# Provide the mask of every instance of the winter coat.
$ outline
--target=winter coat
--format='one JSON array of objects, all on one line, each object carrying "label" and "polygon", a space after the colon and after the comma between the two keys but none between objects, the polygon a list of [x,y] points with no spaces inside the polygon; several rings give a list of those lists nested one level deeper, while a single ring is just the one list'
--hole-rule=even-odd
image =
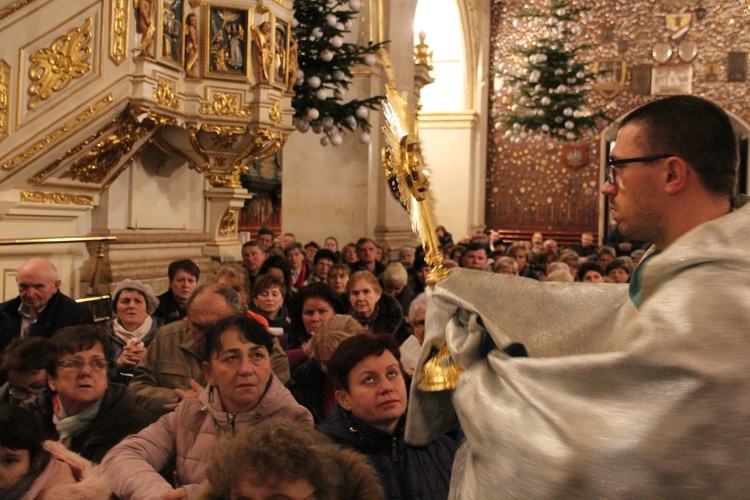
[{"label": "winter coat", "polygon": [[320,429],[336,442],[361,453],[368,457],[378,474],[388,499],[425,499],[434,500],[448,498],[452,465],[457,446],[455,441],[445,436],[440,437],[424,446],[413,446],[406,443],[403,436],[404,416],[399,424],[395,435],[391,435],[374,428],[358,419],[336,403],[331,409]]},{"label": "winter coat", "polygon": [[272,374],[267,391],[253,411],[235,414],[224,410],[218,390],[210,386],[206,387],[198,399],[186,400],[179,404],[175,411],[162,416],[157,422],[135,435],[127,438],[108,453],[102,464],[105,473],[109,478],[115,494],[123,498],[158,498],[174,488],[158,473],[171,464],[176,466],[175,481],[187,490],[189,496],[195,495],[206,478],[205,472],[210,449],[220,435],[235,432],[237,427],[256,424],[268,418],[287,418],[312,425],[312,417],[309,412],[298,404],[276,376]]},{"label": "winter coat", "polygon": [[[70,326],[93,324],[94,320],[91,310],[77,303],[58,290],[50,299],[40,314],[36,323],[29,327],[29,336],[41,336],[49,338],[60,328]],[[18,311],[21,301],[20,297],[15,298],[0,304],[0,353],[4,350],[12,339],[20,336],[22,317]]]},{"label": "winter coat", "polygon": [[[88,429],[73,438],[69,448],[91,462],[99,463],[107,452],[124,438],[139,431],[153,422],[154,418],[147,412],[137,407],[128,394],[124,385],[110,383],[101,401],[101,405],[98,413]],[[38,420],[46,430],[48,438],[58,440],[58,435],[53,420],[52,397],[53,393],[47,390],[40,394],[35,403],[30,409]]]},{"label": "winter coat", "polygon": [[[115,365],[116,361],[121,355],[126,344],[121,338],[114,333],[114,318],[104,324],[103,330],[107,335],[111,342],[114,354],[111,360],[113,368]],[[116,367],[111,369],[109,378],[111,382],[121,383],[127,385],[132,379],[133,372],[136,367],[126,367],[119,371]],[[152,325],[149,331],[141,340],[147,349],[155,337],[158,329],[164,324],[162,319],[157,317],[152,316]]]},{"label": "winter coat", "polygon": [[95,466],[82,457],[66,449],[61,443],[52,441],[45,441],[43,447],[50,455],[49,460],[44,468],[25,494],[21,496],[21,500],[61,500],[65,499],[88,500],[100,500],[110,498],[111,490],[108,483],[99,466]]},{"label": "winter coat", "polygon": [[[193,341],[187,321],[180,321],[165,326],[158,330],[155,338],[150,345],[146,355],[135,369],[133,379],[127,387],[137,405],[149,411],[157,418],[167,412],[164,408],[164,404],[175,404],[180,402],[173,389],[189,389],[191,379],[203,386],[206,384],[201,365],[201,353]],[[288,360],[275,339],[271,354],[273,370],[283,383],[290,379]]]},{"label": "winter coat", "polygon": [[378,309],[377,316],[370,329],[371,333],[382,334],[390,334],[394,336],[400,345],[410,335],[404,321],[404,314],[397,299],[387,293],[383,292],[377,303]]}]

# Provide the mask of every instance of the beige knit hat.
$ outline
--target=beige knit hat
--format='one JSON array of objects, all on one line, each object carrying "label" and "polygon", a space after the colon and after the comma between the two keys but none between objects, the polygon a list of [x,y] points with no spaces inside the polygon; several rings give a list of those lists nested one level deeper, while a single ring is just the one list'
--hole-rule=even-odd
[{"label": "beige knit hat", "polygon": [[123,290],[134,290],[139,292],[145,296],[147,304],[147,312],[150,316],[155,311],[159,304],[159,301],[152,287],[137,280],[123,279],[117,286],[112,293],[113,301],[113,308],[115,308],[120,294]]}]

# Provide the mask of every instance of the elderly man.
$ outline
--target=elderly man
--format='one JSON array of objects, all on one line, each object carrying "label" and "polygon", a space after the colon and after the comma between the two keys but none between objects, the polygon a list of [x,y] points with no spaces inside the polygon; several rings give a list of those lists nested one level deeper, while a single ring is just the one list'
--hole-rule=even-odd
[{"label": "elderly man", "polygon": [[0,353],[15,337],[40,336],[50,338],[58,328],[93,323],[93,316],[90,310],[78,304],[59,290],[61,284],[56,267],[48,260],[40,258],[30,258],[17,270],[16,279],[20,296],[7,302],[0,304]]},{"label": "elderly man", "polygon": [[[674,96],[646,104],[625,117],[607,162],[606,181],[600,191],[610,199],[611,215],[626,237],[655,243],[636,270],[630,285],[557,283],[555,287],[507,276],[466,273],[459,269],[434,288],[422,361],[445,342],[462,374],[448,373],[456,381],[453,393],[419,391],[431,371],[418,368],[411,391],[407,437],[419,445],[458,423],[467,435],[456,458],[451,495],[456,498],[526,497],[531,498],[730,498],[747,489],[750,472],[750,344],[746,338],[750,317],[750,231],[750,208],[745,197],[733,200],[738,160],[737,140],[727,113],[711,102],[695,96]],[[496,349],[483,342],[485,332],[489,333]],[[509,357],[512,352],[530,357]]]},{"label": "elderly man", "polygon": [[[173,323],[165,326],[157,332],[157,336],[150,346],[145,357],[135,369],[133,379],[128,387],[137,404],[157,416],[173,409],[180,400],[197,398],[206,382],[201,368],[205,332],[208,326],[224,318],[243,311],[244,307],[238,294],[226,285],[210,284],[196,288],[188,301],[187,308],[188,313],[187,320]],[[284,384],[290,379],[288,359],[275,338],[272,356],[273,370]]]}]

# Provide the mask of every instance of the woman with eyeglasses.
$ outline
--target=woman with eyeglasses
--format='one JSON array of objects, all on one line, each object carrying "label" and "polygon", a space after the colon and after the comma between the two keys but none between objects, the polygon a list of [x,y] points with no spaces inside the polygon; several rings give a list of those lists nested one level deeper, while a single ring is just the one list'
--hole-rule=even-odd
[{"label": "woman with eyeglasses", "polygon": [[46,372],[47,360],[54,355],[55,350],[49,339],[38,336],[13,339],[3,353],[0,363],[0,376],[8,380],[0,389],[0,405],[20,406],[32,403],[37,396],[47,387],[47,377]]},{"label": "woman with eyeglasses", "polygon": [[112,356],[112,348],[106,335],[93,325],[62,328],[50,340],[58,351],[47,367],[47,377],[49,388],[40,394],[31,408],[46,430],[48,438],[58,440],[67,448],[95,463],[99,463],[107,451],[127,436],[142,429],[154,420],[149,413],[136,406],[128,394],[125,385],[108,382],[108,370]]},{"label": "woman with eyeglasses", "polygon": [[[415,371],[422,345],[424,341],[425,333],[426,305],[427,307],[426,295],[423,293],[417,296],[411,303],[408,312],[408,318],[411,331],[411,335],[400,345],[401,361],[404,369],[409,376],[413,376]],[[515,265],[515,260],[511,262]]]}]

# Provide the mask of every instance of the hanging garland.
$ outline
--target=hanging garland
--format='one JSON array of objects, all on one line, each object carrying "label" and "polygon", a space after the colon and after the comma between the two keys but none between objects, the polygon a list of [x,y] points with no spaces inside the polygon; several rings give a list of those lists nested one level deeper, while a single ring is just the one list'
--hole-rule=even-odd
[{"label": "hanging garland", "polygon": [[352,68],[360,63],[372,67],[377,60],[375,53],[386,42],[364,46],[344,42],[344,35],[350,32],[354,18],[360,7],[360,0],[295,0],[294,7],[296,11],[293,25],[298,47],[298,60],[299,68],[294,89],[296,94],[292,101],[295,112],[295,125],[300,132],[304,133],[310,130],[317,134],[323,134],[320,144],[339,146],[343,141],[342,134],[361,129],[360,142],[370,143],[369,111],[379,109],[383,96],[344,101],[344,96],[353,77]]}]

